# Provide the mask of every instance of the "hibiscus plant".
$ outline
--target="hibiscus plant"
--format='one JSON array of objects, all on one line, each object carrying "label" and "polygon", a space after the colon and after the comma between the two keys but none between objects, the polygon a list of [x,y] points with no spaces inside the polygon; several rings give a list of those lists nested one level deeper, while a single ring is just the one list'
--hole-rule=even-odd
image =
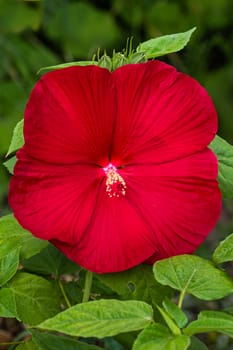
[{"label": "hibiscus plant", "polygon": [[[217,114],[212,101],[205,89],[194,79],[156,58],[181,50],[188,42],[195,28],[186,32],[164,36],[146,41],[133,50],[130,40],[123,53],[113,52],[112,58],[99,52],[91,61],[74,62],[41,69],[42,75],[33,89],[25,109],[24,119],[15,126],[5,165],[12,175],[9,190],[9,203],[13,213],[0,219],[0,287],[0,317],[15,318],[24,325],[24,330],[10,346],[19,350],[41,350],[64,349],[96,350],[101,349],[132,350],[207,350],[200,333],[220,333],[233,338],[233,315],[231,306],[227,310],[221,300],[232,300],[233,280],[224,269],[226,262],[233,261],[233,235],[229,234],[218,246],[209,260],[194,253],[217,224],[222,208],[222,198],[233,198],[233,147],[217,135]],[[194,299],[202,302],[195,319],[188,309]]]}]

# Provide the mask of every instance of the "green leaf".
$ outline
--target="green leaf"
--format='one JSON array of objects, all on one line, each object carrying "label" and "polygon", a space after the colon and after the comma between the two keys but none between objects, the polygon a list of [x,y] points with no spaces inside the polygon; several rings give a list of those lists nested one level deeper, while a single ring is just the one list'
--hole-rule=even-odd
[{"label": "green leaf", "polygon": [[9,283],[7,289],[13,292],[19,317],[23,322],[31,325],[35,325],[56,314],[60,311],[60,306],[62,299],[59,288],[56,284],[41,277],[27,273],[22,272],[17,274]]},{"label": "green leaf", "polygon": [[23,129],[24,121],[22,118],[16,125],[13,131],[13,135],[12,138],[8,151],[6,155],[7,156],[13,153],[23,146],[24,142]]},{"label": "green leaf", "polygon": [[190,338],[185,335],[177,335],[175,336],[171,334],[167,328],[160,324],[154,323],[156,324],[151,325],[142,331],[137,338],[133,346],[133,350],[187,350],[190,343]]},{"label": "green leaf", "polygon": [[187,323],[188,321],[187,317],[183,311],[174,303],[169,299],[167,297],[163,302],[162,304],[165,310],[168,314],[176,323],[179,328],[183,328]]},{"label": "green leaf", "polygon": [[188,346],[188,350],[208,350],[208,349],[205,344],[196,337],[194,336],[192,336],[191,339],[191,343],[189,347]]},{"label": "green leaf", "polygon": [[212,332],[217,332],[222,333],[231,337],[233,337],[233,316],[224,312],[218,311],[202,311],[198,316],[197,320],[190,323],[187,327],[183,329],[184,333],[190,336],[191,335],[199,333]]},{"label": "green leaf", "polygon": [[11,318],[15,318],[19,319],[18,313],[16,307],[15,295],[14,295],[13,291],[8,288],[4,288],[0,289],[0,317]]},{"label": "green leaf", "polygon": [[205,300],[214,300],[222,298],[227,295],[231,294],[233,291],[233,282],[227,274],[217,268],[209,261],[193,255],[181,255],[158,261],[153,267],[156,280],[162,284],[167,285],[178,290],[184,294],[185,293],[191,294],[198,298]]},{"label": "green leaf", "polygon": [[42,72],[47,71],[61,69],[74,66],[85,66],[94,65],[98,65],[98,62],[96,61],[77,61],[75,62],[70,62],[56,65],[45,67],[40,68],[38,72],[36,73],[38,74]]},{"label": "green leaf", "polygon": [[[102,348],[92,345],[87,344],[77,340],[62,336],[39,332],[35,330],[30,330],[32,337],[26,344],[21,344],[21,346],[16,348],[19,350],[34,350],[34,348],[37,350],[63,350],[61,349],[70,350],[101,350]],[[33,347],[28,347],[31,346]]]},{"label": "green leaf", "polygon": [[1,287],[14,276],[17,271],[19,264],[19,248],[16,248],[8,253],[8,254],[2,257],[0,257],[0,285]]},{"label": "green leaf", "polygon": [[14,171],[14,167],[16,163],[16,156],[14,156],[12,157],[3,163],[3,164],[11,175],[13,175]]},{"label": "green leaf", "polygon": [[3,257],[7,255],[12,251],[19,247],[20,251],[20,256],[23,258],[28,258],[34,255],[44,248],[49,243],[34,237],[31,233],[21,227],[12,214],[0,218],[0,257]]},{"label": "green leaf", "polygon": [[178,328],[176,324],[173,320],[168,313],[158,306],[157,307],[161,314],[164,320],[171,331],[174,335],[180,335],[181,333],[180,329]]},{"label": "green leaf", "polygon": [[17,350],[43,350],[37,346],[33,341],[32,339],[29,340],[25,342],[26,343],[21,344],[16,347]]},{"label": "green leaf", "polygon": [[141,52],[145,53],[146,58],[151,59],[149,58],[154,58],[179,51],[185,47],[189,41],[193,32],[196,30],[196,26],[190,30],[182,33],[167,35],[156,38],[151,39],[140,44],[139,45],[136,50],[137,52]]},{"label": "green leaf", "polygon": [[1,218],[0,219],[0,257],[3,257],[10,253],[11,251],[21,247],[22,243],[22,239],[24,232],[24,231],[18,224],[12,215],[8,215]]},{"label": "green leaf", "polygon": [[216,135],[214,139],[210,144],[209,146],[213,151],[216,155],[218,160],[218,178],[220,189],[224,198],[233,198],[233,146],[231,145],[226,141],[217,135]]},{"label": "green leaf", "polygon": [[220,264],[224,262],[233,261],[233,233],[226,238],[226,239],[221,242],[215,250],[213,254],[213,260],[216,264]]},{"label": "green leaf", "polygon": [[153,311],[149,304],[138,301],[126,301],[113,300],[98,300],[76,305],[60,313],[56,316],[40,324],[38,328],[61,332],[65,334],[76,336],[104,338],[103,337],[116,335],[120,333],[143,329],[153,321]]},{"label": "green leaf", "polygon": [[107,286],[112,290],[118,294],[122,299],[128,299],[141,300],[149,303],[154,305],[161,304],[162,300],[167,296],[171,296],[172,292],[170,288],[163,286],[156,281],[155,281],[151,266],[145,265],[140,265],[132,269],[122,272],[111,274],[107,274],[95,275],[101,282]]},{"label": "green leaf", "polygon": [[22,240],[22,243],[20,251],[20,255],[21,259],[27,259],[35,255],[39,252],[46,248],[48,244],[48,241],[42,240],[34,236],[28,231],[25,230],[24,236]]},{"label": "green leaf", "polygon": [[57,276],[67,273],[71,273],[79,271],[81,268],[76,264],[67,258],[67,257],[51,244],[50,243],[47,247],[40,252],[29,259],[26,260],[22,260],[23,267],[29,271],[35,272],[39,274],[44,274],[46,275],[53,274]]}]

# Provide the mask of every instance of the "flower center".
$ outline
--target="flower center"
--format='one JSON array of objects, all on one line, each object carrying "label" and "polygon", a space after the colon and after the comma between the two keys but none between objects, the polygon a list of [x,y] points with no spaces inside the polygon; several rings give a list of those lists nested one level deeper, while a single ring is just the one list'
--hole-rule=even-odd
[{"label": "flower center", "polygon": [[103,168],[103,169],[106,175],[106,192],[110,198],[115,197],[125,196],[126,192],[126,187],[127,189],[126,183],[122,177],[118,174],[117,169],[114,165],[110,163],[109,165]]}]

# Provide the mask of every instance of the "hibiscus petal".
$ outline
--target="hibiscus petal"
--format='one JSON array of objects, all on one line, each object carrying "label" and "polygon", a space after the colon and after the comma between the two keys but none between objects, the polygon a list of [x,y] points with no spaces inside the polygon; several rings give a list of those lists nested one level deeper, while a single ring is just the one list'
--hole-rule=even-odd
[{"label": "hibiscus petal", "polygon": [[105,184],[102,183],[96,207],[95,213],[92,217],[92,221],[81,240],[71,244],[60,241],[52,241],[55,245],[65,253],[68,257],[84,267],[98,273],[114,272],[124,270],[145,261],[152,263],[157,260],[173,255],[191,253],[202,243],[217,221],[221,208],[221,197],[216,180],[217,172],[217,165],[216,158],[210,150],[207,149],[197,154],[174,162],[150,166],[128,166],[119,171],[127,184],[126,197],[122,196],[118,198],[109,198],[106,194]]},{"label": "hibiscus petal", "polygon": [[37,237],[48,240],[53,239],[61,239],[71,243],[80,239],[90,223],[95,208],[98,191],[102,180],[103,180],[102,169],[92,166],[84,165],[58,165],[48,164],[33,160],[27,157],[23,149],[19,153],[20,161],[17,162],[15,169],[15,175],[11,181],[9,192],[9,203],[16,217],[22,226],[33,233]]},{"label": "hibiscus petal", "polygon": [[15,168],[15,174],[10,184],[9,203],[21,225],[32,232],[37,237],[49,240],[68,256],[72,260],[85,268],[98,273],[114,272],[127,269],[141,263],[156,251],[151,240],[152,233],[150,228],[127,200],[125,196],[117,198],[110,198],[106,191],[106,177],[103,169],[92,165],[61,165],[47,164],[29,158],[23,148],[18,153],[19,160]]},{"label": "hibiscus petal", "polygon": [[85,67],[71,67],[50,72],[43,76],[35,86],[32,92],[25,111],[25,124],[24,131],[26,152],[33,158],[53,163],[66,164],[66,163],[85,162],[103,164],[107,163],[109,147],[111,141],[113,125],[115,119],[113,85],[111,81],[111,75],[108,70],[94,66],[89,66]]},{"label": "hibiscus petal", "polygon": [[210,150],[207,149],[189,157],[172,162],[158,165],[144,166],[130,166],[124,168],[124,177],[128,187],[127,195],[130,202],[137,210],[141,216],[150,226],[153,232],[153,237],[155,252],[150,262],[174,255],[188,253],[192,253],[205,239],[216,223],[219,217],[221,209],[221,196],[216,179],[217,173],[217,163],[216,158]]},{"label": "hibiscus petal", "polygon": [[172,67],[159,61],[153,61],[143,64],[127,65],[120,68],[113,72],[113,77],[117,90],[117,99],[118,103],[117,118],[114,135],[114,142],[112,152],[112,161],[116,163],[120,160],[122,165],[128,164],[154,162],[158,163],[178,159],[201,150],[207,146],[213,138],[216,133],[217,127],[217,115],[211,100],[204,88],[200,86],[198,82],[186,75],[178,72]]},{"label": "hibiscus petal", "polygon": [[97,273],[106,273],[117,272],[128,269],[141,263],[151,256],[156,250],[151,239],[153,234],[150,228],[125,197],[114,198],[110,198],[105,191],[105,184],[103,184],[96,206],[95,213],[89,227],[81,240],[69,244],[65,244],[61,241],[52,241],[58,248],[66,254],[69,258],[87,269]]}]

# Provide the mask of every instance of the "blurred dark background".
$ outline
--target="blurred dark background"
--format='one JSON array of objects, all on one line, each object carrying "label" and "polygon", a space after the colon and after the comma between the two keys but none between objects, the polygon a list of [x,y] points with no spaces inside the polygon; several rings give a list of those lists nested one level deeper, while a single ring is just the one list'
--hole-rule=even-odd
[{"label": "blurred dark background", "polygon": [[[141,41],[161,35],[185,31],[195,26],[198,28],[187,47],[179,53],[170,55],[164,59],[179,69],[193,76],[206,87],[213,99],[219,114],[219,133],[229,141],[233,141],[233,20],[233,2],[228,0],[103,0],[96,1],[86,0],[52,0],[34,1],[12,0],[0,0],[0,155],[2,164],[9,144],[14,126],[23,116],[24,107],[31,89],[38,78],[37,72],[41,67],[70,61],[90,59],[98,48],[106,49],[107,53],[111,55],[113,48],[120,51],[125,47],[127,38],[133,36],[134,48]],[[0,165],[0,216],[8,211],[7,202],[7,190],[9,177],[4,167]]]}]

